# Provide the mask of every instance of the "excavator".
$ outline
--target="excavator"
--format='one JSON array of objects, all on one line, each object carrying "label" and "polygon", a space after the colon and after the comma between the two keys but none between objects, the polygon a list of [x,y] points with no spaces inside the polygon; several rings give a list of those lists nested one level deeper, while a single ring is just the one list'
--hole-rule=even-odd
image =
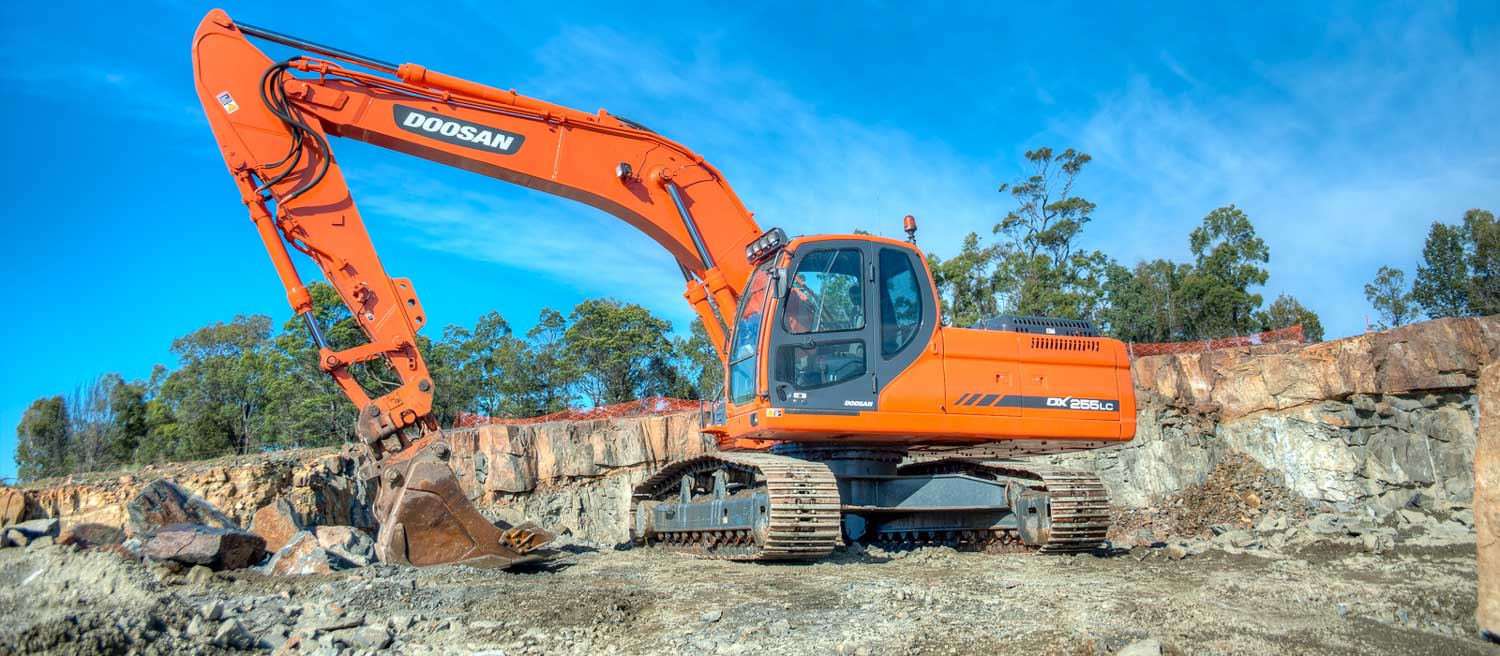
[{"label": "excavator", "polygon": [[[1137,416],[1126,349],[1083,320],[1000,316],[968,328],[944,325],[938,288],[915,240],[915,220],[905,217],[906,241],[867,235],[798,236],[759,225],[718,169],[692,150],[629,119],[601,110],[591,114],[406,63],[398,65],[242,23],[215,9],[200,22],[192,48],[196,88],[222,156],[295,311],[318,346],[319,366],[359,408],[354,433],[366,456],[362,474],[376,483],[377,554],[383,562],[425,566],[452,563],[501,568],[536,559],[551,535],[530,523],[514,527],[487,522],[466,496],[450,463],[452,451],[432,411],[435,382],[418,348],[417,333],[430,322],[411,279],[389,276],[378,257],[330,144],[330,137],[353,139],[586,204],[633,225],[672,254],[685,280],[685,296],[724,362],[724,393],[702,428],[719,446],[714,453],[668,463],[632,491],[630,532],[635,546],[729,560],[804,560],[822,557],[846,542],[1026,549],[1044,553],[1088,551],[1100,546],[1108,526],[1108,494],[1095,474],[1023,463],[1012,458],[1097,448],[1132,440]],[[331,349],[313,318],[313,302],[287,247],[309,257],[348,307],[369,342],[348,349]],[[382,360],[399,380],[376,395],[357,380],[352,365]],[[251,42],[253,38],[301,53],[275,62]]]}]

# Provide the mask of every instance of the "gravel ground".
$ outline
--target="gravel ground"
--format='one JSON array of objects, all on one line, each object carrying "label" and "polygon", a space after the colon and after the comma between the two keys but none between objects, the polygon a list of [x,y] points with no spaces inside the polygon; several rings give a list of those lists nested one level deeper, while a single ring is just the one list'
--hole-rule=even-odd
[{"label": "gravel ground", "polygon": [[534,654],[923,654],[1013,653],[1052,654],[1496,654],[1496,648],[1473,637],[1476,578],[1472,540],[1440,544],[1404,537],[1395,550],[1372,554],[1354,540],[1321,540],[1280,551],[1220,549],[1204,542],[1176,561],[1162,548],[1079,556],[962,553],[939,547],[905,552],[842,552],[815,564],[750,564],[686,559],[654,551],[568,546],[547,563],[517,573],[450,567],[421,570],[376,566],[325,575],[283,578],[248,570],[215,574],[202,569],[181,574],[110,551],[78,552],[55,546],[0,550],[0,653],[221,653],[280,647],[291,653]]}]

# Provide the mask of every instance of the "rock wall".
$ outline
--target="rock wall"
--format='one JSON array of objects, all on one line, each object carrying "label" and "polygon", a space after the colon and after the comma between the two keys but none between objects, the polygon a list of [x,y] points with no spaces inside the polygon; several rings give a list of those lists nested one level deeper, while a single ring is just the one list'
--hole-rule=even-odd
[{"label": "rock wall", "polygon": [[1204,481],[1215,464],[1231,453],[1242,453],[1283,476],[1288,486],[1315,507],[1380,516],[1407,505],[1431,508],[1443,504],[1469,505],[1475,488],[1473,468],[1478,424],[1476,385],[1482,366],[1500,359],[1500,317],[1444,319],[1307,346],[1281,345],[1143,358],[1132,364],[1139,405],[1138,437],[1126,445],[1049,459],[1100,472],[1117,503],[1142,508],[1181,488]]},{"label": "rock wall", "polygon": [[1478,602],[1477,611],[1477,623],[1480,629],[1496,637],[1500,637],[1500,361],[1486,365],[1481,376],[1478,393],[1481,416],[1481,427],[1475,462],[1476,491],[1475,496],[1475,526],[1477,534]]},{"label": "rock wall", "polygon": [[255,511],[280,497],[286,498],[300,516],[310,523],[375,527],[369,509],[374,490],[354,475],[356,460],[352,455],[324,449],[288,452],[200,463],[177,463],[151,466],[117,477],[88,476],[6,491],[10,494],[19,494],[24,498],[25,518],[60,518],[64,526],[87,523],[126,527],[126,505],[146,485],[159,478],[168,478],[211,503],[241,527],[247,527]]},{"label": "rock wall", "polygon": [[699,433],[702,418],[697,411],[666,416],[537,424],[518,426],[494,425],[448,432],[453,449],[453,465],[462,485],[481,509],[514,524],[528,519],[587,540],[618,544],[628,539],[630,491],[662,463],[711,451],[713,442]]},{"label": "rock wall", "polygon": [[[1437,509],[1472,502],[1479,413],[1476,386],[1482,366],[1500,360],[1500,317],[1440,320],[1308,346],[1282,345],[1144,358],[1133,364],[1139,407],[1138,437],[1127,445],[1049,459],[1101,472],[1116,504],[1140,508],[1205,480],[1218,462],[1241,453],[1280,475],[1292,492],[1318,510],[1353,511],[1377,518],[1405,505]],[[713,444],[699,433],[701,414],[693,412],[667,416],[450,430],[454,467],[462,485],[485,513],[515,523],[528,519],[585,540],[613,543],[627,539],[630,490],[662,463],[711,450]],[[370,487],[356,478],[353,456],[325,451],[279,453],[224,462],[190,463],[152,468],[116,478],[99,478],[20,490],[26,518],[59,517],[66,523],[91,522],[123,526],[125,504],[142,485],[158,477],[171,477],[246,527],[253,512],[284,495],[308,524],[372,526]],[[0,525],[16,512],[16,490],[0,489]]]},{"label": "rock wall", "polygon": [[[516,524],[529,519],[585,540],[612,543],[627,540],[630,491],[661,463],[706,452],[713,442],[699,434],[700,414],[692,412],[667,416],[509,426],[496,425],[448,432],[455,472],[472,499],[487,515]],[[119,477],[90,476],[20,488],[0,488],[0,526],[40,517],[60,518],[64,527],[88,522],[124,528],[127,516],[125,506],[147,483],[166,477],[213,504],[242,527],[248,527],[255,512],[282,497],[290,502],[300,521],[308,525],[375,527],[371,510],[373,487],[356,476],[356,459],[352,454],[310,449],[220,461],[152,466]]]}]

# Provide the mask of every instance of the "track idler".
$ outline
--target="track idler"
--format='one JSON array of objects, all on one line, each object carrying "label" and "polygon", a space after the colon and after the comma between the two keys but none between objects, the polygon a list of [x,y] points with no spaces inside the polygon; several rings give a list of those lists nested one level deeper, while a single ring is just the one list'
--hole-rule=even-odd
[{"label": "track idler", "polygon": [[[503,568],[540,559],[533,551],[555,538],[552,534],[530,523],[503,529],[492,524],[478,512],[463,490],[448,463],[450,448],[437,434],[411,445],[407,452],[395,454],[378,464],[378,484],[374,512],[379,525],[375,548],[381,562],[423,567],[446,564],[461,564],[482,568]],[[413,456],[401,458],[409,452],[415,452]]]}]

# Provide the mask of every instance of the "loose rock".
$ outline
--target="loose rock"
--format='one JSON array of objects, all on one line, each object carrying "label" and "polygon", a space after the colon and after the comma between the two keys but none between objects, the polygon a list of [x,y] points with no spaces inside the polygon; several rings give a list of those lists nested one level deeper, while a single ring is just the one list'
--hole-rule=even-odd
[{"label": "loose rock", "polygon": [[336,571],[353,568],[355,564],[335,553],[321,546],[315,534],[310,531],[303,531],[298,533],[279,551],[275,554],[267,566],[267,571],[275,575],[290,576],[317,574],[328,574]]},{"label": "loose rock", "polygon": [[238,649],[251,649],[258,645],[259,640],[248,632],[237,620],[231,619],[222,622],[215,631],[212,642],[215,646]]},{"label": "loose rock", "polygon": [[292,506],[286,499],[278,497],[275,501],[257,510],[251,521],[250,531],[259,535],[266,541],[266,549],[273,552],[278,551],[297,533],[303,529],[302,523]]},{"label": "loose rock", "polygon": [[351,642],[356,646],[367,649],[384,649],[390,644],[392,637],[388,630],[384,626],[368,625],[353,632]]},{"label": "loose rock", "polygon": [[[201,565],[195,565],[190,568],[185,577],[188,582],[199,585],[205,584],[213,579],[213,570]],[[219,618],[210,618],[214,620]]]},{"label": "loose rock", "polygon": [[1118,651],[1115,656],[1161,656],[1163,652],[1163,647],[1161,641],[1154,639],[1146,639],[1131,643]]},{"label": "loose rock", "polygon": [[125,536],[123,529],[118,527],[94,523],[73,524],[60,532],[58,543],[82,548],[99,547],[109,545],[118,545],[124,542]]},{"label": "loose rock", "polygon": [[356,566],[368,566],[376,561],[373,539],[365,532],[356,528],[347,526],[318,526],[314,531],[319,545]]},{"label": "loose rock", "polygon": [[142,546],[142,555],[153,560],[174,562],[184,566],[201,565],[214,570],[237,569],[250,566],[263,559],[265,542],[260,536],[235,529],[187,525],[172,525],[158,530],[151,534]]},{"label": "loose rock", "polygon": [[48,519],[33,520],[17,523],[6,531],[12,535],[19,534],[26,538],[28,542],[44,537],[56,538],[60,535],[58,519]]}]

